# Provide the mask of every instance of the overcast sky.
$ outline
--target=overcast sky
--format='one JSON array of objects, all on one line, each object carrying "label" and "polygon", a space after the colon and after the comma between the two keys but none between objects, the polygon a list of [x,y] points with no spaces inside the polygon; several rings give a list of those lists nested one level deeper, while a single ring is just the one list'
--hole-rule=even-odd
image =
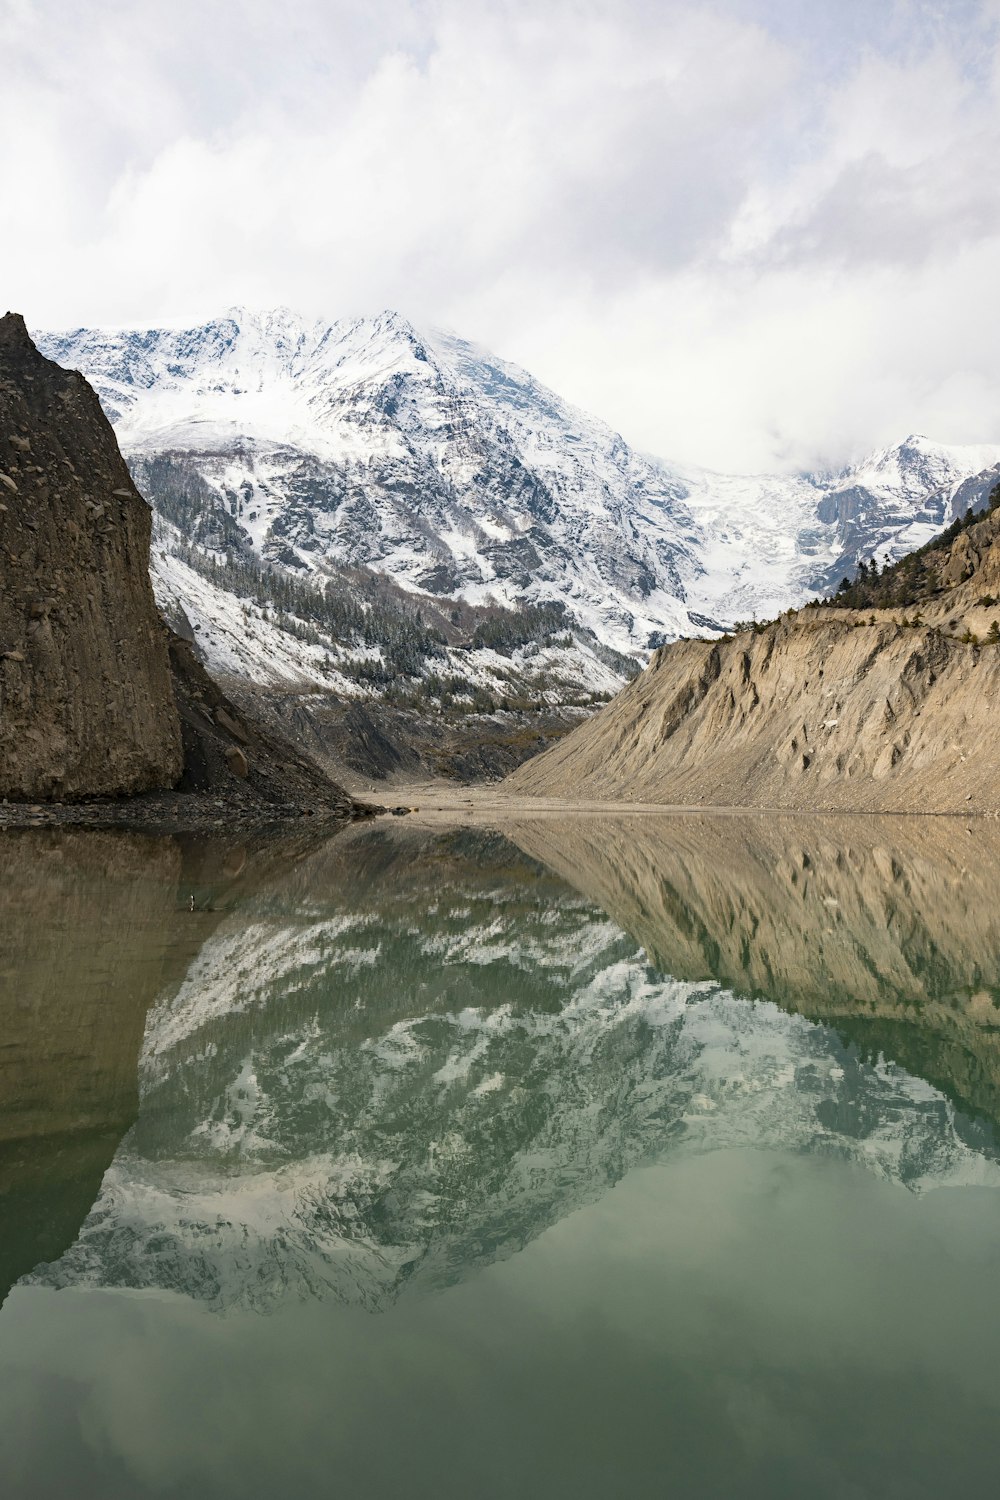
[{"label": "overcast sky", "polygon": [[519,363],[660,456],[728,469],[802,468],[841,462],[917,430],[947,442],[1000,440],[1000,0],[731,0],[692,4],[671,0],[168,0],[0,0],[0,298],[36,327],[197,322],[239,302],[339,317],[395,307],[417,322],[448,326]]}]

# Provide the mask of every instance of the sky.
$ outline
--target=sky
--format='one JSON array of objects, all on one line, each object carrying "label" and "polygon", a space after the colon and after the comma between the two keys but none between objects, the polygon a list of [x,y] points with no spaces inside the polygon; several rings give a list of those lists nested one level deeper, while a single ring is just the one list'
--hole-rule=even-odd
[{"label": "sky", "polygon": [[394,307],[419,325],[446,326],[492,349],[615,426],[634,445],[671,460],[738,472],[832,468],[918,431],[945,443],[1000,440],[1000,0],[592,0],[0,0],[0,302],[23,313],[32,328],[198,323],[240,303],[339,319]]}]

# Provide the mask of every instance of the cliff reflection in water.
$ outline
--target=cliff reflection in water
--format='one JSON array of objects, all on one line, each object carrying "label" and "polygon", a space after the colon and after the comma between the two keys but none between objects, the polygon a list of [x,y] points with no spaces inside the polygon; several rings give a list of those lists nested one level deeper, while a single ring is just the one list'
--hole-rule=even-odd
[{"label": "cliff reflection in water", "polygon": [[102,1178],[139,1110],[139,1067],[147,1013],[164,989],[176,984],[226,910],[244,890],[302,851],[300,842],[256,850],[206,840],[154,837],[130,832],[9,831],[0,837],[0,1303],[13,1283],[37,1264],[56,1258],[73,1242],[100,1189]]},{"label": "cliff reflection in water", "polygon": [[500,835],[378,826],[354,828],[321,848],[277,854],[186,928],[173,902],[159,989],[146,1021],[139,1062],[140,1110],[74,1243],[35,1270],[40,1283],[171,1288],[217,1307],[270,1308],[289,1298],[328,1296],[377,1310],[411,1288],[442,1286],[516,1250],[578,1206],[605,1193],[630,1167],[672,1154],[746,1145],[839,1156],[913,1188],[1000,1180],[994,1127],[1000,1102],[998,848],[962,825],[854,819],[847,823],[706,819],[527,822]]},{"label": "cliff reflection in water", "polygon": [[762,998],[816,1021],[830,1023],[871,1057],[882,1053],[939,1088],[969,1112],[1000,1123],[1000,834],[994,823],[943,818],[803,818],[778,816],[539,821],[511,830],[520,847],[579,887],[642,944],[654,965],[680,979],[712,979],[740,995]]},{"label": "cliff reflection in water", "polygon": [[18,1277],[71,1244],[98,1191],[119,1141],[138,1111],[137,1067],[146,1011],[162,986],[167,920],[163,891],[177,877],[177,852],[159,841],[101,835],[7,834],[0,843],[0,1118],[0,1302]]}]

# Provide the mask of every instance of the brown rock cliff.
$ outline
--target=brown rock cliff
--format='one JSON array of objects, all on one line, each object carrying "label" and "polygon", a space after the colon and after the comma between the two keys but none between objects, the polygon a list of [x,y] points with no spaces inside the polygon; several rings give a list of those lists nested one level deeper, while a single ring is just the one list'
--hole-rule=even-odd
[{"label": "brown rock cliff", "polygon": [[172,787],[182,771],[181,732],[172,690],[165,630],[156,610],[148,574],[151,513],[135,487],[96,395],[80,374],[64,370],[37,352],[20,316],[9,313],[0,320],[0,795],[13,799],[74,798]]}]

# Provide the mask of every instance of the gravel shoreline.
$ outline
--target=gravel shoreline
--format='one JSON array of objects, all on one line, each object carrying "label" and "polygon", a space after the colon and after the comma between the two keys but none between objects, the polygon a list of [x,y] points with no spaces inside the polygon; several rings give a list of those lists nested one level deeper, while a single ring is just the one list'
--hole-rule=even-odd
[{"label": "gravel shoreline", "polygon": [[346,813],[342,805],[271,803],[198,793],[160,792],[126,798],[67,803],[46,803],[0,802],[0,831],[38,827],[64,827],[106,829],[124,828],[152,832],[159,831],[241,829],[303,824],[339,826],[380,816],[389,810],[375,803],[357,802]]}]

